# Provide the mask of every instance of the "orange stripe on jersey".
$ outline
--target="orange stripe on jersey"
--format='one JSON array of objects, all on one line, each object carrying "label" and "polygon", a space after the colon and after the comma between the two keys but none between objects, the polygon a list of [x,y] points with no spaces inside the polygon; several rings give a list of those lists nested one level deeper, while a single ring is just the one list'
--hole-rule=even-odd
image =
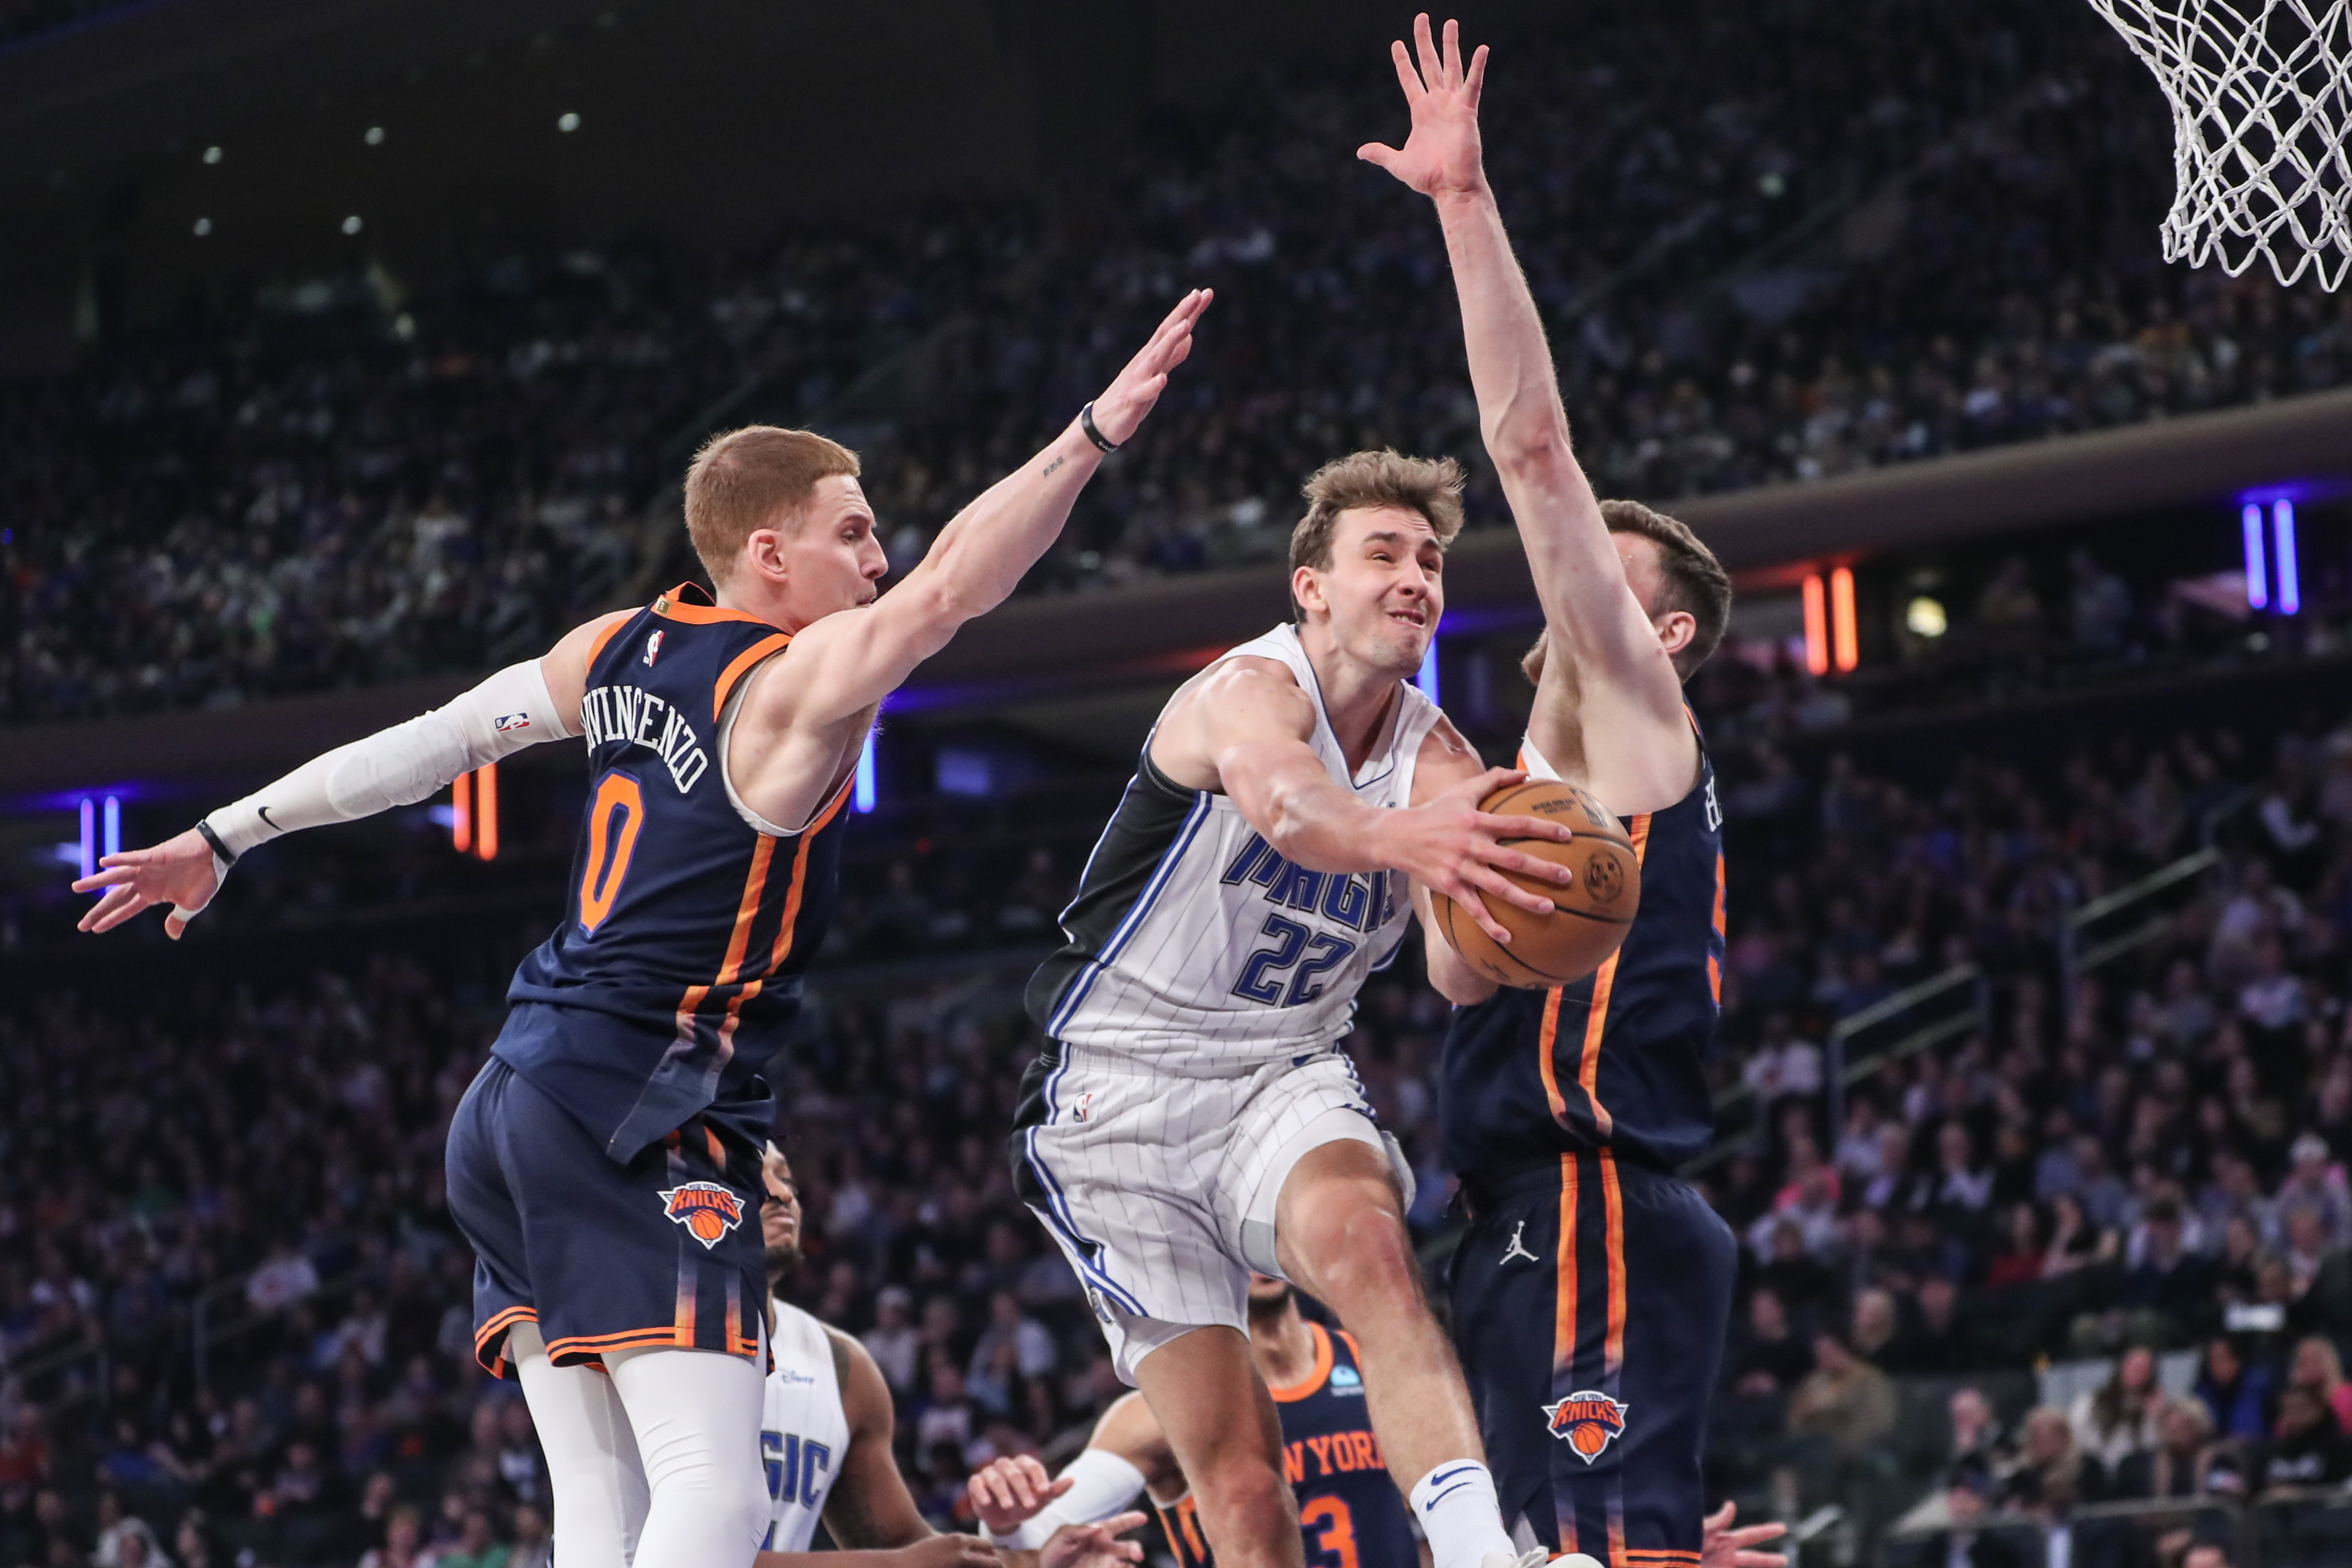
[{"label": "orange stripe on jersey", "polygon": [[1578,1297],[1579,1178],[1580,1171],[1578,1156],[1570,1152],[1560,1155],[1561,1190],[1559,1228],[1555,1317],[1555,1368],[1567,1370],[1572,1364],[1576,1350],[1579,1323]]},{"label": "orange stripe on jersey", "polygon": [[749,949],[751,930],[762,900],[776,841],[765,835],[758,837],[724,961],[714,984],[721,988],[738,981]]},{"label": "orange stripe on jersey", "polygon": [[1307,1324],[1314,1345],[1315,1360],[1307,1375],[1298,1382],[1277,1387],[1269,1387],[1269,1395],[1276,1403],[1291,1403],[1305,1399],[1318,1390],[1328,1377],[1334,1364],[1334,1350],[1329,1335],[1321,1325],[1310,1322]]},{"label": "orange stripe on jersey", "polygon": [[724,1147],[714,1129],[706,1125],[704,1129],[708,1153],[717,1169],[723,1174],[726,1166],[726,1156]]},{"label": "orange stripe on jersey", "polygon": [[741,611],[688,601],[685,596],[688,591],[700,592],[691,582],[680,584],[658,596],[650,608],[655,614],[686,624],[707,624],[731,622],[743,622],[757,624],[772,624],[753,614]]},{"label": "orange stripe on jersey", "polygon": [[535,1309],[525,1306],[517,1306],[503,1311],[486,1322],[475,1333],[475,1343],[478,1350],[485,1346],[489,1340],[520,1322],[537,1322]]},{"label": "orange stripe on jersey", "polygon": [[631,613],[619,613],[595,634],[589,648],[587,664],[592,668],[608,643],[635,616]]},{"label": "orange stripe on jersey", "polygon": [[[1613,1131],[1613,1121],[1596,1093],[1601,1051],[1622,952],[1622,946],[1603,963],[1595,975],[1580,1066],[1579,1082],[1590,1106],[1597,1137],[1606,1140]],[[1643,862],[1652,819],[1646,812],[1633,819],[1630,833],[1639,872]]]},{"label": "orange stripe on jersey", "polygon": [[1559,1017],[1562,1002],[1562,990],[1555,986],[1547,992],[1538,1036],[1538,1067],[1550,1113],[1556,1122],[1565,1123],[1566,1105],[1557,1081],[1555,1058]]},{"label": "orange stripe on jersey", "polygon": [[757,665],[789,644],[793,639],[788,635],[779,633],[756,643],[740,653],[724,668],[714,688],[712,716],[714,723],[719,718],[733,687]]},{"label": "orange stripe on jersey", "polygon": [[1604,1147],[1598,1152],[1603,1197],[1607,1294],[1606,1339],[1604,1348],[1604,1378],[1613,1378],[1622,1365],[1627,1296],[1622,1194],[1612,1149]]},{"label": "orange stripe on jersey", "polygon": [[[1716,893],[1712,921],[1717,945],[1721,946],[1727,942],[1726,862],[1722,852],[1718,849],[1715,870]],[[1721,959],[1711,953],[1707,961],[1712,998],[1718,1010],[1722,1004]]]}]

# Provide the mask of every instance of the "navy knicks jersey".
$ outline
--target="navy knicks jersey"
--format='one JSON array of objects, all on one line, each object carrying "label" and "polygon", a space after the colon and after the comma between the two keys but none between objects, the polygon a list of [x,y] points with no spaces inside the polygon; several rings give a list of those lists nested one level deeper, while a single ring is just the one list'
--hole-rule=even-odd
[{"label": "navy knicks jersey", "polygon": [[[1505,988],[1485,1002],[1454,1011],[1444,1047],[1441,1074],[1441,1134],[1446,1167],[1466,1176],[1500,1175],[1555,1161],[1560,1154],[1608,1149],[1670,1172],[1706,1149],[1713,1130],[1712,1092],[1702,1064],[1717,1026],[1725,940],[1724,867],[1716,777],[1702,743],[1698,781],[1677,804],[1625,820],[1641,871],[1641,905],[1622,946],[1592,976],[1571,985],[1542,990]],[[1533,778],[1557,778],[1529,744],[1520,764]]]},{"label": "navy knicks jersey", "polygon": [[[1283,1469],[1297,1500],[1307,1568],[1418,1568],[1419,1553],[1403,1502],[1385,1466],[1368,1415],[1357,1351],[1351,1336],[1309,1322],[1316,1355],[1312,1372],[1297,1385],[1269,1390],[1276,1405],[1283,1439]],[[1181,1568],[1209,1568],[1214,1558],[1199,1521],[1194,1499],[1190,1493],[1171,1505],[1155,1505]]]},{"label": "navy knicks jersey", "polygon": [[718,607],[688,583],[604,632],[592,651],[582,718],[592,779],[562,924],[519,966],[508,997],[515,1010],[493,1051],[580,1120],[621,1163],[698,1113],[741,1101],[745,1136],[765,1139],[771,1106],[756,1075],[782,1041],[797,1010],[801,976],[820,942],[836,889],[841,818],[848,780],[802,831],[782,837],[756,830],[733,802],[725,775],[725,735],[750,674],[790,643],[787,634],[747,613]]}]

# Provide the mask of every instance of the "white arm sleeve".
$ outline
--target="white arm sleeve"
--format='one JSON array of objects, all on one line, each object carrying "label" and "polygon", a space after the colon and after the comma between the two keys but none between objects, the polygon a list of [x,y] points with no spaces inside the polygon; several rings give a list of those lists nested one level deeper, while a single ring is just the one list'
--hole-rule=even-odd
[{"label": "white arm sleeve", "polygon": [[1123,1458],[1106,1449],[1087,1448],[1056,1477],[1073,1480],[1072,1489],[1005,1538],[983,1531],[993,1542],[1019,1550],[1040,1551],[1056,1530],[1065,1525],[1093,1523],[1126,1511],[1147,1486],[1144,1474]]},{"label": "white arm sleeve", "polygon": [[355,820],[424,800],[464,773],[541,742],[574,734],[559,713],[538,660],[531,660],[499,671],[438,709],[321,755],[265,788],[206,817],[206,823],[232,860],[256,845],[297,830]]}]

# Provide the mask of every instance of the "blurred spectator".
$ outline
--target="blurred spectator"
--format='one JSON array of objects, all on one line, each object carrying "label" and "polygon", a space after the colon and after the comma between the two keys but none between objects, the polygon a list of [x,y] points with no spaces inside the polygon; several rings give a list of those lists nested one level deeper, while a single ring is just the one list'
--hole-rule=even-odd
[{"label": "blurred spectator", "polygon": [[2216,1431],[2224,1437],[2252,1440],[2262,1438],[2268,1431],[2272,1421],[2272,1378],[2268,1368],[2259,1363],[2248,1364],[2235,1341],[2226,1336],[2214,1336],[2206,1342],[2195,1394],[2207,1408]]},{"label": "blurred spectator", "polygon": [[2280,1392],[2277,1416],[2271,1437],[2262,1447],[2259,1472],[2260,1484],[2264,1490],[2331,1489],[2352,1475],[2352,1444],[2316,1389],[2291,1384]]},{"label": "blurred spectator", "polygon": [[2163,1396],[2157,1405],[2156,1443],[2123,1455],[2114,1470],[2114,1495],[2127,1499],[2178,1499],[2201,1495],[2205,1490],[2204,1464],[2214,1430],[2211,1417],[2203,1403],[2186,1396]]},{"label": "blurred spectator", "polygon": [[2130,1456],[2154,1449],[2158,1440],[2158,1416],[2165,1398],[2157,1382],[2154,1354],[2145,1347],[2134,1346],[2122,1352],[2109,1378],[2099,1388],[2078,1395],[2068,1416],[2076,1446],[2111,1474]]},{"label": "blurred spectator", "polygon": [[1881,1370],[1857,1357],[1840,1335],[1826,1331],[1816,1333],[1813,1340],[1814,1369],[1799,1383],[1789,1403],[1788,1420],[1790,1433],[1821,1438],[1843,1459],[1859,1456],[1892,1433],[1897,1413],[1894,1385]]}]

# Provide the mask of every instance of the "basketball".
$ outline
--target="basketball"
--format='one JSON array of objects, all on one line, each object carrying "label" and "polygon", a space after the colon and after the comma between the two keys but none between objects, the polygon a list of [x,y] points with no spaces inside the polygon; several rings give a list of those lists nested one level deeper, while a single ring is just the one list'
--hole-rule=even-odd
[{"label": "basketball", "polygon": [[1507,948],[1497,945],[1445,894],[1433,893],[1433,911],[1444,935],[1462,956],[1486,976],[1506,986],[1540,989],[1582,978],[1599,967],[1621,945],[1640,904],[1640,865],[1634,848],[1622,825],[1586,790],[1559,781],[1532,780],[1498,790],[1480,803],[1485,813],[1566,821],[1576,835],[1567,842],[1534,838],[1500,841],[1528,853],[1576,870],[1576,880],[1565,886],[1512,875],[1518,886],[1551,898],[1555,906],[1549,915],[1538,915],[1500,901],[1487,900],[1486,909],[1513,936]]}]

